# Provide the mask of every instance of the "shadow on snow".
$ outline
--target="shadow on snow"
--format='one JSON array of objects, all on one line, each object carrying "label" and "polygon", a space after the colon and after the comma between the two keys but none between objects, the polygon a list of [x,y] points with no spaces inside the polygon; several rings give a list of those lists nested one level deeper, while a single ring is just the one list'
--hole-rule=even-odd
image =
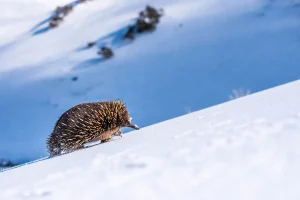
[{"label": "shadow on snow", "polygon": [[[30,31],[30,33],[31,31],[33,36],[41,34],[48,32],[51,28],[49,25],[45,27],[40,28],[42,27],[41,26],[45,25],[45,24],[50,22],[56,15],[55,11],[52,11],[52,12],[51,16],[43,20],[34,26]],[[78,0],[74,1],[70,3],[63,6],[63,7],[68,6],[70,6],[74,8],[75,7],[81,3],[79,2],[81,1]]]}]

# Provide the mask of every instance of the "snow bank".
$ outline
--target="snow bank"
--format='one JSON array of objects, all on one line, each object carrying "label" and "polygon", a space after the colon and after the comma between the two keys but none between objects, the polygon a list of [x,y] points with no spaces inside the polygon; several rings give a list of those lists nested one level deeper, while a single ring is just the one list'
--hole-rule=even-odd
[{"label": "snow bank", "polygon": [[[227,101],[232,90],[240,88],[248,89],[253,93],[295,80],[300,78],[299,35],[299,6],[295,6],[292,1],[280,0],[275,1],[263,0],[233,0],[229,1],[219,0],[154,0],[150,2],[146,0],[127,1],[123,0],[95,0],[77,6],[57,29],[48,31],[47,27],[51,13],[55,7],[70,2],[65,0],[25,0],[0,0],[3,11],[0,15],[0,112],[0,158],[19,163],[46,156],[45,141],[60,115],[74,105],[83,102],[122,99],[128,105],[128,109],[138,125],[143,127],[185,114],[187,109],[195,111]],[[138,37],[135,41],[124,43],[119,40],[124,30],[134,19],[147,3],[158,8],[164,8],[166,13],[155,32]],[[112,47],[116,56],[112,59],[104,62],[97,54],[97,48],[85,49],[88,42],[99,40],[99,46],[104,44]],[[72,81],[72,77],[78,77],[78,81]]]},{"label": "snow bank", "polygon": [[129,133],[122,138],[115,141],[93,147],[0,173],[0,199],[10,200],[29,199],[51,199],[56,200],[71,199],[75,200],[90,199],[143,199],[147,200],[184,199],[237,200],[244,199],[267,200],[298,200],[300,196],[299,185],[300,151],[299,147],[300,135],[300,80],[285,85],[197,112],[173,119]]}]

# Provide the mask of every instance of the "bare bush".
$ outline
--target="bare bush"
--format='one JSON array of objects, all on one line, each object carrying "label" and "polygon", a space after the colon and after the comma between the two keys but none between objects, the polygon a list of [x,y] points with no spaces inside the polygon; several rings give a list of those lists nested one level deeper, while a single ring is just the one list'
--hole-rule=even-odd
[{"label": "bare bush", "polygon": [[249,89],[245,89],[241,88],[240,89],[236,89],[232,90],[232,94],[229,95],[229,100],[232,100],[246,96],[252,93],[251,92]]}]

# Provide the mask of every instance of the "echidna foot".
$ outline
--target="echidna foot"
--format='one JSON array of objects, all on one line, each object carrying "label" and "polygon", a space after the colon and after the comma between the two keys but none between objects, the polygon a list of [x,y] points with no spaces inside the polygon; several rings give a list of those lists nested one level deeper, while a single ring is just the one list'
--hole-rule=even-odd
[{"label": "echidna foot", "polygon": [[122,133],[120,130],[112,135],[117,136],[118,136],[122,137]]},{"label": "echidna foot", "polygon": [[109,139],[101,140],[101,143],[105,143],[109,141],[111,138],[107,138]]}]

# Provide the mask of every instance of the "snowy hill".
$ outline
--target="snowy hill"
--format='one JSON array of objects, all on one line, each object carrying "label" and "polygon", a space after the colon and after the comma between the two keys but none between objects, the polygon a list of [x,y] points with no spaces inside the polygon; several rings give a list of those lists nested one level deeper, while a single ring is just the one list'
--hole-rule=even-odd
[{"label": "snowy hill", "polygon": [[[2,10],[0,14],[0,108],[1,112],[0,119],[0,158],[9,159],[17,164],[46,156],[45,141],[52,130],[54,123],[64,111],[76,104],[84,102],[117,99],[123,99],[138,126],[143,127],[185,114],[190,110],[195,111],[227,101],[233,89],[243,88],[251,90],[252,93],[292,81],[300,79],[299,34],[299,2],[291,0],[233,0],[229,1],[217,0],[154,0],[150,1],[96,0],[81,4],[64,0],[0,0]],[[146,4],[165,9],[165,14],[155,32],[142,35],[132,42],[121,42],[120,38],[125,28],[131,24]],[[52,30],[47,28],[54,9],[69,3],[76,5],[73,10],[58,28]],[[97,40],[100,45],[108,45],[114,50],[115,56],[112,60],[103,61],[97,54],[97,48],[85,49],[86,43]],[[78,81],[72,81],[72,77],[78,77]]]},{"label": "snowy hill", "polygon": [[300,80],[292,83],[190,114],[170,120],[126,134],[123,138],[101,145],[96,146],[0,173],[0,199],[10,200],[41,199],[57,200],[68,199],[78,200],[87,199],[152,199],[187,199],[234,200],[247,199],[264,200],[268,199],[277,200],[298,200],[300,196],[299,185],[300,151],[299,147],[300,135]]}]

